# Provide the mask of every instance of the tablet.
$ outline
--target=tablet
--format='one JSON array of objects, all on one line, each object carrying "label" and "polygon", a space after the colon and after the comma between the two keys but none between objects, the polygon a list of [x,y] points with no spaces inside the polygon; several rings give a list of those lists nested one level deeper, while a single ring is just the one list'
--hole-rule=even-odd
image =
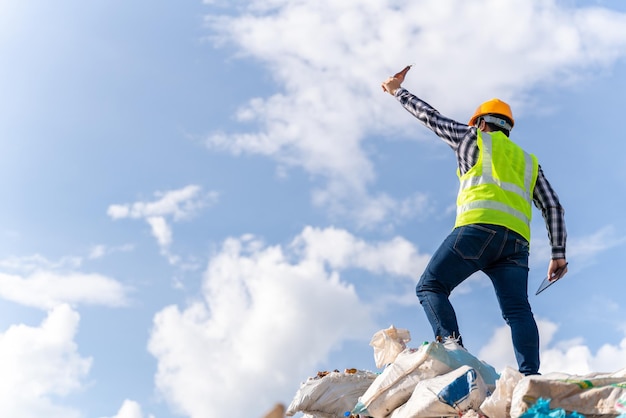
[{"label": "tablet", "polygon": [[551,277],[547,276],[543,281],[537,290],[535,295],[537,295],[559,280],[564,275],[564,271],[568,264],[567,262],[566,264],[561,267],[555,271],[554,275]]}]

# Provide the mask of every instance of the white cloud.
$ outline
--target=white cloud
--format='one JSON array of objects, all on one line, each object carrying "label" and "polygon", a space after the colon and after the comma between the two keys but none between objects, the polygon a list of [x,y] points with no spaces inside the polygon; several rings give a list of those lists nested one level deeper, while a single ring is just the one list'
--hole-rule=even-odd
[{"label": "white cloud", "polygon": [[[568,267],[569,272],[573,272],[587,266],[594,264],[602,253],[624,244],[626,240],[616,229],[613,225],[607,225],[590,234],[581,236],[568,236],[567,249],[567,256],[571,263]],[[545,238],[545,226],[537,227],[537,233],[534,234],[535,238],[530,242],[533,249],[531,253],[531,264],[539,262],[544,263],[541,267],[547,270],[550,251],[549,243]]]},{"label": "white cloud", "polygon": [[[143,418],[144,416],[140,404],[135,401],[125,399],[120,409],[117,414],[109,418]],[[151,414],[149,418],[154,418]]]},{"label": "white cloud", "polygon": [[25,276],[4,273],[0,273],[0,297],[24,305],[44,309],[50,309],[64,303],[73,304],[83,304],[113,306],[122,306],[128,303],[127,296],[128,289],[115,280],[100,274],[75,272],[61,273],[40,270]]},{"label": "white cloud", "polygon": [[88,257],[91,259],[97,259],[103,257],[106,253],[106,247],[103,245],[95,245],[97,246],[93,246],[90,252]]},{"label": "white cloud", "polygon": [[301,378],[305,376],[344,342],[352,339],[369,340],[374,331],[371,308],[358,297],[355,287],[341,280],[340,272],[356,268],[379,274],[414,275],[424,261],[410,244],[400,238],[370,246],[342,230],[306,228],[288,247],[268,246],[251,236],[225,240],[222,249],[210,260],[203,282],[202,299],[191,303],[182,309],[176,306],[166,307],[155,316],[149,350],[158,359],[157,387],[170,404],[180,413],[193,417],[220,416],[245,417],[263,410],[287,396],[291,397]]},{"label": "white cloud", "polygon": [[[626,337],[617,345],[605,344],[599,348],[595,354],[584,342],[581,338],[564,341],[553,341],[554,336],[559,327],[555,323],[545,320],[537,320],[540,335],[541,349],[541,363],[540,372],[544,374],[552,372],[558,372],[571,374],[584,375],[594,372],[615,372],[626,367]],[[500,370],[507,366],[517,369],[517,365],[513,352],[510,329],[507,325],[496,329],[491,338],[479,352],[478,357]]]},{"label": "white cloud", "polygon": [[181,189],[164,192],[156,192],[155,196],[159,199],[151,202],[136,202],[131,204],[117,205],[111,205],[108,210],[108,215],[115,219],[128,217],[137,219],[155,217],[168,215],[172,216],[175,221],[186,219],[194,215],[198,210],[207,205],[214,204],[217,200],[218,196],[216,192],[211,192],[201,195],[201,187],[196,185],[189,185]]},{"label": "white cloud", "polygon": [[82,416],[75,410],[54,403],[58,398],[68,396],[82,388],[82,380],[87,374],[91,365],[91,359],[81,357],[73,340],[79,323],[79,315],[67,305],[61,305],[50,311],[47,317],[38,328],[24,325],[13,325],[0,335],[0,410],[0,416],[28,418],[77,418]]},{"label": "white cloud", "polygon": [[590,235],[579,238],[574,237],[568,241],[568,257],[575,258],[580,262],[590,263],[597,258],[599,254],[614,247],[622,245],[626,242],[626,238],[616,230],[615,226],[609,225],[602,228]]},{"label": "white cloud", "polygon": [[[0,293],[0,297],[23,305],[47,310],[62,304],[79,305],[99,305],[115,307],[127,305],[128,301],[128,294],[131,290],[114,279],[98,273],[85,273],[77,270],[83,263],[83,257],[67,256],[57,260],[50,260],[43,256],[36,254],[31,256],[19,257],[13,256],[0,260]],[[127,251],[133,247],[125,246],[108,248],[104,246],[98,246],[90,250],[89,258],[97,258],[114,251]]]},{"label": "white cloud", "polygon": [[354,236],[345,230],[334,228],[328,228],[322,229],[310,227],[306,227],[303,231],[292,243],[292,248],[301,253],[303,258],[329,264],[334,269],[359,268],[379,274],[391,274],[408,278],[412,283],[417,279],[425,267],[430,257],[429,255],[420,255],[412,243],[401,237],[396,237],[388,241],[371,244]]},{"label": "white cloud", "polygon": [[83,261],[81,257],[71,256],[62,257],[60,260],[55,261],[49,260],[45,257],[39,254],[34,254],[36,255],[21,257],[13,256],[0,260],[0,267],[7,270],[25,273],[32,272],[43,269],[55,270],[66,269],[75,269],[80,267]]},{"label": "white cloud", "polygon": [[171,244],[172,240],[172,233],[171,229],[164,218],[160,216],[153,216],[145,219],[151,227],[153,235],[161,247],[167,247]]},{"label": "white cloud", "polygon": [[517,364],[513,353],[510,330],[507,326],[497,328],[491,338],[484,347],[479,350],[478,354],[478,358],[493,366],[497,371],[504,369],[505,366],[510,366],[517,369]]},{"label": "white cloud", "polygon": [[234,46],[234,54],[249,56],[263,63],[283,91],[265,98],[251,98],[236,115],[240,122],[252,127],[246,132],[216,133],[207,138],[208,146],[237,154],[244,152],[265,155],[274,159],[282,166],[301,168],[324,182],[323,188],[313,192],[313,202],[330,210],[334,214],[348,214],[360,225],[382,221],[402,212],[402,199],[370,192],[371,185],[376,181],[376,168],[364,149],[364,139],[373,135],[390,136],[410,131],[415,136],[415,123],[392,99],[381,92],[380,81],[409,63],[416,63],[404,84],[448,115],[464,121],[478,103],[497,95],[513,104],[517,115],[542,109],[527,96],[539,86],[570,83],[626,56],[626,14],[597,8],[573,8],[553,0],[516,0],[505,2],[495,0],[463,1],[424,0],[400,3],[390,1],[324,0],[309,2],[285,0],[247,2],[246,13],[206,17],[217,45]]},{"label": "white cloud", "polygon": [[130,207],[127,205],[112,205],[108,208],[107,213],[111,218],[116,219],[120,219],[129,217],[131,212],[130,211]]},{"label": "white cloud", "polygon": [[614,372],[626,367],[626,337],[617,345],[605,344],[600,347],[594,355],[591,350],[582,340],[578,341],[573,341],[550,348],[542,351],[543,372],[560,372],[574,374],[583,375],[593,372]]},{"label": "white cloud", "polygon": [[88,257],[90,259],[99,259],[109,254],[117,252],[127,252],[132,251],[134,246],[131,244],[127,244],[119,246],[114,246],[112,247],[100,244],[93,246],[89,252]]},{"label": "white cloud", "polygon": [[217,203],[219,196],[217,192],[213,191],[202,193],[201,187],[196,185],[189,185],[184,188],[165,192],[155,192],[157,200],[148,202],[140,201],[129,204],[118,204],[110,205],[106,212],[113,220],[126,218],[143,219],[150,225],[152,234],[157,241],[163,255],[173,264],[178,263],[179,257],[172,255],[169,249],[173,240],[173,231],[166,218],[170,218],[174,221],[188,220],[194,216],[201,208],[213,205]]}]

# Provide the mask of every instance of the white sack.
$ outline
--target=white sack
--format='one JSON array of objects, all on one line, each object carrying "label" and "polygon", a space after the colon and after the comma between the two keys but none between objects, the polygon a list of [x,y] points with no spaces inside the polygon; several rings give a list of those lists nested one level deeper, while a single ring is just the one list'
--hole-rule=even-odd
[{"label": "white sack", "polygon": [[619,399],[626,394],[626,379],[623,375],[623,371],[612,374],[602,374],[596,373],[582,376],[559,373],[552,373],[542,376],[526,376],[516,386],[513,393],[511,403],[511,417],[515,418],[521,415],[540,398],[549,398],[551,408],[560,408],[570,413],[575,411],[588,417],[601,415],[616,416],[615,406]]},{"label": "white sack", "polygon": [[374,356],[376,367],[381,368],[395,360],[398,354],[406,349],[406,344],[411,340],[409,331],[405,329],[396,329],[392,324],[389,328],[376,332],[370,342],[370,346],[372,346],[374,350]]},{"label": "white sack", "polygon": [[449,365],[453,369],[466,365],[473,367],[479,373],[490,390],[495,389],[495,384],[499,376],[494,367],[480,360],[467,351],[464,347],[460,346],[454,339],[447,339],[443,344],[444,350],[434,350],[432,354],[434,358]]},{"label": "white sack", "polygon": [[524,376],[519,371],[507,366],[500,374],[500,378],[497,380],[495,389],[491,395],[485,399],[483,403],[479,406],[481,411],[490,418],[506,418],[510,416],[511,400],[514,389],[519,382]]},{"label": "white sack", "polygon": [[479,406],[487,396],[487,388],[481,376],[471,366],[463,366],[444,375],[420,381],[417,385],[410,398],[405,404],[396,409],[391,413],[390,418],[418,418],[458,416],[471,409],[478,410]]},{"label": "white sack", "polygon": [[333,418],[344,415],[345,411],[350,411],[361,396],[375,380],[378,375],[372,372],[359,370],[355,373],[332,372],[323,377],[310,378],[302,384],[288,408],[285,415],[292,416],[298,412],[309,414],[316,418]]},{"label": "white sack", "polygon": [[370,387],[361,397],[352,412],[358,414],[379,418],[383,418],[408,400],[419,381],[442,375],[465,365],[473,367],[481,376],[483,380],[488,386],[495,385],[498,376],[494,368],[479,360],[451,339],[444,344],[436,342],[426,343],[418,349],[407,349],[398,355],[394,363],[387,366]]}]

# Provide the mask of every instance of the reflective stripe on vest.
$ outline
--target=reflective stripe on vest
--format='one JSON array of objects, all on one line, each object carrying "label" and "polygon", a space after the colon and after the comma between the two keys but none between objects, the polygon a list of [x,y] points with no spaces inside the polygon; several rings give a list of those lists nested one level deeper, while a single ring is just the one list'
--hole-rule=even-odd
[{"label": "reflective stripe on vest", "polygon": [[[538,171],[537,159],[532,155],[525,152],[500,132],[490,134],[478,131],[479,158],[475,166],[462,176],[459,172],[460,187],[457,202],[457,216],[455,227],[475,223],[490,223],[504,226],[515,231],[530,241],[530,224],[532,212],[532,192],[534,188]],[[493,145],[494,135],[499,144],[496,151]],[[494,172],[502,174],[495,177]],[[510,167],[514,163],[517,167]],[[524,173],[519,173],[520,168]],[[494,154],[496,161],[494,166]]]}]

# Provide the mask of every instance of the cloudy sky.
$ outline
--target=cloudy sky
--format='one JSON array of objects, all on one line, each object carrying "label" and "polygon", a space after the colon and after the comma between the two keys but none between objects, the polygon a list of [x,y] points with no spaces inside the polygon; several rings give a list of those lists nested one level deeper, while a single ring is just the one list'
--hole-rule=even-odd
[{"label": "cloudy sky", "polygon": [[[304,380],[322,370],[354,368],[377,371],[369,341],[375,332],[391,325],[409,330],[414,347],[433,337],[413,289],[433,251],[452,228],[457,183],[453,153],[379,87],[384,78],[413,63],[404,86],[447,115],[465,122],[478,104],[495,96],[511,103],[517,123],[511,137],[536,155],[567,211],[569,275],[541,295],[534,295],[547,269],[549,250],[541,215],[534,211],[529,297],[542,335],[542,370],[581,374],[626,368],[626,311],[622,260],[625,249],[626,141],[622,129],[626,99],[626,4],[621,0],[359,0],[161,0],[0,0],[0,191],[0,416],[75,418],[259,417],[276,402],[289,403]],[[487,278],[478,274],[458,288],[453,297],[467,349],[499,370],[514,363],[509,335]]]}]

